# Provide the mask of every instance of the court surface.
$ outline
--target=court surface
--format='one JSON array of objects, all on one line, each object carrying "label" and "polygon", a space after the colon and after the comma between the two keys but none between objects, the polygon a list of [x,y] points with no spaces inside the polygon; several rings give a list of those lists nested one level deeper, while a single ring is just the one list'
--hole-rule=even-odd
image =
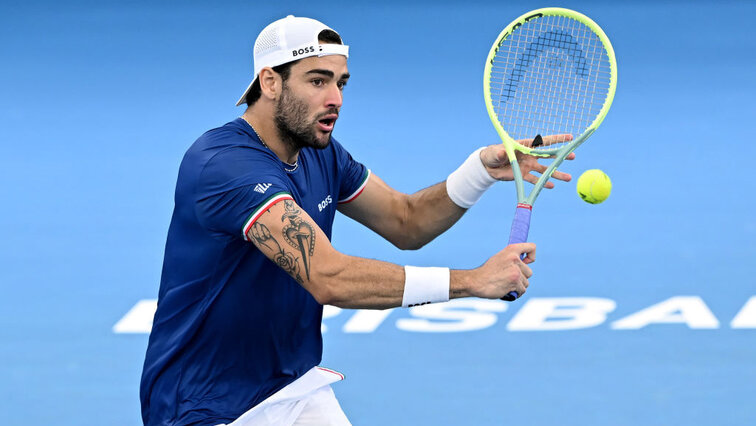
[{"label": "court surface", "polygon": [[[251,79],[251,45],[262,26],[289,13],[316,18],[337,29],[351,47],[349,87],[335,135],[355,156],[391,185],[408,193],[443,180],[476,147],[498,141],[483,104],[482,71],[490,43],[507,23],[524,12],[551,4],[514,1],[416,2],[227,2],[3,1],[0,16],[0,128],[2,132],[0,281],[4,296],[0,300],[0,423],[7,425],[139,425],[138,384],[159,277],[178,164],[186,148],[206,130],[232,120],[244,111],[233,104]],[[334,389],[354,425],[756,425],[756,202],[753,166],[755,99],[756,4],[752,2],[625,2],[567,1],[557,4],[583,12],[598,22],[613,41],[619,63],[619,84],[613,107],[600,129],[564,169],[577,177],[585,169],[602,168],[614,180],[613,195],[596,207],[579,200],[572,182],[542,194],[535,206],[530,238],[539,246],[529,293],[516,303],[467,299],[450,304],[379,312],[327,309],[324,364],[347,375]],[[475,267],[504,246],[514,208],[514,185],[503,183],[487,193],[453,229],[418,252],[401,252],[344,216],[336,219],[333,244],[346,253],[419,266]]]}]

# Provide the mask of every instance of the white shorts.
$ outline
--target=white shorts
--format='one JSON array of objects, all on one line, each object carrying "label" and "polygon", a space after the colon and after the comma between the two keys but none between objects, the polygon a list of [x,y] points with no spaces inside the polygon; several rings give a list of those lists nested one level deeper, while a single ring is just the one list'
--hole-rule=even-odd
[{"label": "white shorts", "polygon": [[289,426],[321,425],[336,426],[351,426],[336,399],[330,384],[344,379],[343,375],[335,371],[321,367],[314,367],[298,379],[275,393],[226,426],[262,426],[266,425]]}]

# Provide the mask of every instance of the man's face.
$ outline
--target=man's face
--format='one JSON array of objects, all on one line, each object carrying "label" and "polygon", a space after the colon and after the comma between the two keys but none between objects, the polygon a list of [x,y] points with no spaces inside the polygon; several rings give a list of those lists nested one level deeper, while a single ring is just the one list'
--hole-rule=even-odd
[{"label": "man's face", "polygon": [[340,55],[331,55],[322,57],[310,57],[302,59],[291,67],[289,77],[283,85],[282,92],[277,105],[274,118],[281,137],[296,148],[302,148],[308,146],[320,149],[327,147],[343,101],[343,89],[349,77],[346,58]]}]

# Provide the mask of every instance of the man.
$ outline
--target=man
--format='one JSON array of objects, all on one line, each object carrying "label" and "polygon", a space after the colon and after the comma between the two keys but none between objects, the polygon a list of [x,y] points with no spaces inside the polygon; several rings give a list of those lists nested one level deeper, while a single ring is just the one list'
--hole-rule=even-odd
[{"label": "man", "polygon": [[[365,225],[402,249],[417,249],[451,227],[494,181],[513,179],[506,155],[498,145],[477,150],[444,182],[410,195],[396,192],[350,155],[332,136],[343,100],[343,90],[350,76],[347,67],[348,50],[337,33],[316,20],[290,16],[266,26],[254,43],[254,80],[237,104],[248,104],[242,117],[202,135],[188,150],[180,167],[175,198],[175,208],[168,235],[158,304],[145,361],[141,387],[142,414],[145,425],[349,424],[329,386],[344,376],[318,366],[322,353],[321,318],[324,303],[347,308],[386,308],[440,302],[459,297],[501,298],[512,291],[525,293],[532,270],[526,265],[535,260],[534,244],[512,244],[473,271],[410,267],[350,256],[337,252],[329,242],[336,209]],[[529,156],[520,161],[527,180],[535,179],[530,171],[543,172],[545,167]],[[570,180],[569,174],[554,173],[556,179]]]}]

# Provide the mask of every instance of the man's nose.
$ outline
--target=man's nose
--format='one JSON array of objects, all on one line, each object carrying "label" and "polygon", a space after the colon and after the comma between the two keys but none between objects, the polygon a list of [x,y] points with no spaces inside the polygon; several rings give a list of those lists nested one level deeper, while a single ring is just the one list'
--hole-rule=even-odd
[{"label": "man's nose", "polygon": [[326,99],[326,108],[340,108],[343,103],[343,92],[339,88],[337,84],[329,85],[330,86],[327,92]]}]

